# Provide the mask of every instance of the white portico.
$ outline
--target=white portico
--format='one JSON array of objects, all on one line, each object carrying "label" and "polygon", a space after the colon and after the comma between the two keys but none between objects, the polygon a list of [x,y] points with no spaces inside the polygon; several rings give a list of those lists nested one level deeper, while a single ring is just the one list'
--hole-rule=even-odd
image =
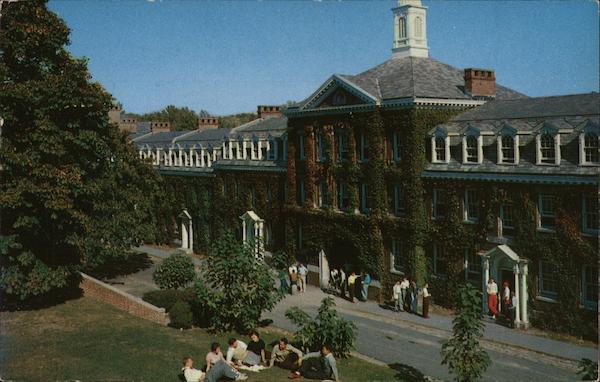
[{"label": "white portico", "polygon": [[242,221],[242,235],[244,243],[253,243],[255,250],[255,257],[262,257],[264,254],[264,220],[259,217],[254,211],[251,210],[244,213],[240,218]]},{"label": "white portico", "polygon": [[482,263],[482,274],[483,306],[484,312],[487,312],[487,300],[486,287],[490,278],[494,278],[498,285],[499,289],[499,296],[498,303],[501,304],[502,296],[502,284],[508,281],[511,292],[514,292],[517,297],[518,301],[515,314],[515,327],[522,327],[526,328],[529,326],[527,302],[528,302],[527,282],[528,268],[528,260],[521,258],[506,244],[501,244],[485,252],[481,253]]},{"label": "white portico", "polygon": [[188,211],[184,209],[178,217],[180,220],[181,226],[181,250],[189,254],[193,253],[193,231],[192,218]]}]

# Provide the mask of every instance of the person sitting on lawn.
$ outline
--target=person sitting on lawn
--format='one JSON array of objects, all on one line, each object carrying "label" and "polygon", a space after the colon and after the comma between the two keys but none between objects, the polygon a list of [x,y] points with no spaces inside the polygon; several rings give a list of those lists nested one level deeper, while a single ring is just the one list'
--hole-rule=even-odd
[{"label": "person sitting on lawn", "polygon": [[183,376],[186,382],[217,382],[224,378],[227,378],[238,381],[244,380],[248,379],[247,375],[238,372],[225,362],[221,361],[216,362],[213,367],[205,373],[200,370],[193,368],[193,359],[189,356],[183,358],[183,366],[182,370]]},{"label": "person sitting on lawn", "polygon": [[295,372],[288,378],[295,379],[302,377],[302,376],[307,379],[326,380],[332,379],[337,382],[341,382],[339,375],[335,358],[332,353],[330,345],[324,344],[321,348],[321,352],[314,352],[306,354],[303,358],[303,361],[298,371]]},{"label": "person sitting on lawn", "polygon": [[257,331],[251,331],[250,336],[251,341],[248,344],[247,350],[259,356],[262,363],[266,365],[266,355],[265,348],[266,346],[264,341],[260,337]]},{"label": "person sitting on lawn", "polygon": [[220,344],[217,342],[213,342],[211,345],[211,351],[207,354],[205,359],[206,363],[206,369],[207,371],[218,362],[221,361],[225,361],[225,359],[222,352],[221,351]]},{"label": "person sitting on lawn", "polygon": [[252,366],[260,363],[260,357],[253,353],[247,351],[247,345],[243,342],[234,338],[230,338],[228,342],[229,346],[226,356],[226,361],[231,364],[232,363],[238,365],[244,364]]},{"label": "person sitting on lawn", "polygon": [[281,338],[278,344],[274,346],[271,354],[269,367],[273,367],[275,365],[281,368],[294,371],[298,369],[301,364],[302,360],[302,352],[290,344],[287,338]]}]

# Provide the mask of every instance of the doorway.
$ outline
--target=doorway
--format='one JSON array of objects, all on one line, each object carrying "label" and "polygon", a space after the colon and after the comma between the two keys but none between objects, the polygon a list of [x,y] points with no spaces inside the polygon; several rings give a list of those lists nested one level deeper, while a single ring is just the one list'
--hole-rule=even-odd
[{"label": "doorway", "polygon": [[501,269],[501,278],[498,283],[500,290],[500,294],[503,288],[504,282],[508,282],[511,293],[515,291],[515,279],[513,270],[509,269]]}]

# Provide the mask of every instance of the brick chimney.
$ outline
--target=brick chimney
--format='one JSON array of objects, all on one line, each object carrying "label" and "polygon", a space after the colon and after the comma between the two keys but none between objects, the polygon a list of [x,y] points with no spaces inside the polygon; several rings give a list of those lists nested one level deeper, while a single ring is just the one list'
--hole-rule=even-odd
[{"label": "brick chimney", "polygon": [[202,117],[198,119],[198,129],[214,129],[218,128],[219,124],[219,119],[214,117]]},{"label": "brick chimney", "polygon": [[493,70],[473,68],[468,68],[464,70],[465,91],[473,97],[494,97],[496,94],[495,72]]},{"label": "brick chimney", "polygon": [[121,121],[121,116],[122,110],[119,106],[113,105],[110,109],[108,113],[109,123],[115,124],[119,124]]},{"label": "brick chimney", "polygon": [[161,122],[153,121],[151,122],[150,123],[150,128],[152,132],[167,132],[171,130],[170,127],[170,122]]},{"label": "brick chimney", "polygon": [[263,105],[259,105],[258,104],[257,109],[258,118],[264,118],[268,116],[281,117],[282,115],[281,106]]}]

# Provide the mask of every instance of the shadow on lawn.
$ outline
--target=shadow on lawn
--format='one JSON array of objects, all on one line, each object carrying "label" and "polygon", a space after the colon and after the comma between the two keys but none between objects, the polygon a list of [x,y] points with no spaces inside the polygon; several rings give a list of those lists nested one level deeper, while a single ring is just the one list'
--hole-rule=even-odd
[{"label": "shadow on lawn", "polygon": [[83,292],[79,287],[80,281],[80,277],[77,275],[72,277],[68,284],[64,288],[53,290],[52,292],[42,295],[33,297],[26,300],[19,300],[18,297],[11,296],[7,296],[0,292],[0,311],[25,311],[45,309],[54,306],[64,303],[68,301],[77,299],[83,296]]},{"label": "shadow on lawn", "polygon": [[415,368],[404,364],[396,363],[387,365],[392,369],[398,372],[394,377],[401,381],[414,382],[421,382],[425,381],[425,375]]},{"label": "shadow on lawn", "polygon": [[94,269],[87,271],[93,276],[100,279],[108,279],[131,274],[144,270],[152,266],[153,262],[147,254],[138,252],[126,252],[123,256],[120,256],[109,259],[101,265]]}]

